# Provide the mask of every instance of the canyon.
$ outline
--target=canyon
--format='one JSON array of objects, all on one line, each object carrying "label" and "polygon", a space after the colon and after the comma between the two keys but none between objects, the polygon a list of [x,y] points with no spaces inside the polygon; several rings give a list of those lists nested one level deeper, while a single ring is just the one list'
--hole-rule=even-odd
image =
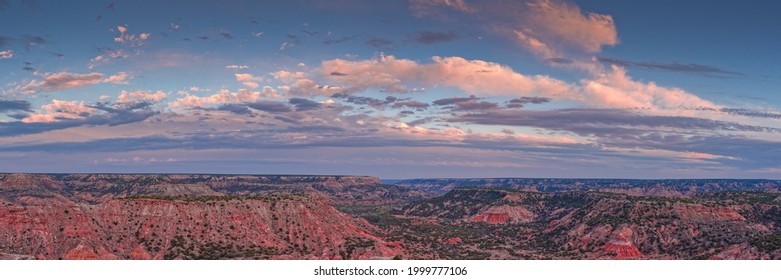
[{"label": "canyon", "polygon": [[390,259],[394,258],[415,259],[781,259],[781,182],[769,180],[632,180],[610,179],[430,179],[387,181],[368,176],[161,174],[0,174],[0,259]]}]

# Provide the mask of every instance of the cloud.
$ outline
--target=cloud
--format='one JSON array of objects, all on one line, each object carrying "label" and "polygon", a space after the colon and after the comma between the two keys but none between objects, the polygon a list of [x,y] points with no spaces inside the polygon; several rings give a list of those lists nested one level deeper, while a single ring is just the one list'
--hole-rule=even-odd
[{"label": "cloud", "polygon": [[441,106],[454,105],[449,107],[448,108],[460,111],[476,111],[493,109],[498,107],[498,104],[493,102],[480,101],[478,100],[482,100],[472,95],[470,97],[464,98],[458,97],[441,99],[431,102],[436,105]]},{"label": "cloud", "polygon": [[[620,157],[633,157],[632,161],[636,164],[640,158],[658,158],[663,159],[678,158],[687,160],[690,167],[696,163],[723,164],[727,166],[746,168],[753,166],[768,166],[773,156],[762,155],[762,150],[772,153],[780,151],[781,143],[774,141],[781,129],[771,127],[748,125],[727,121],[723,121],[692,117],[670,116],[651,116],[621,109],[570,108],[544,111],[496,109],[486,111],[462,114],[443,119],[456,125],[460,123],[545,129],[549,135],[563,135],[572,134],[587,140],[595,150],[589,151],[569,151],[564,154],[592,154],[596,151],[600,150],[612,153]],[[765,140],[751,138],[744,135],[764,135]]]},{"label": "cloud", "polygon": [[466,102],[479,100],[480,99],[473,95],[470,96],[465,98],[463,97],[459,97],[447,98],[436,100],[432,102],[433,104],[442,106],[446,105],[450,105],[462,102]]},{"label": "cloud", "polygon": [[300,71],[293,72],[281,70],[270,74],[278,81],[288,84],[278,87],[287,94],[297,96],[331,96],[338,93],[343,93],[344,89],[340,87],[326,85],[322,85],[311,79],[308,74]]},{"label": "cloud", "polygon": [[543,58],[559,57],[563,52],[572,52],[589,54],[598,53],[606,46],[613,46],[619,43],[617,32],[613,18],[609,15],[593,13],[583,13],[578,6],[557,0],[493,1],[479,1],[469,5],[465,1],[445,0],[413,0],[410,5],[414,15],[421,17],[442,12],[454,12],[471,17],[475,21],[486,29],[507,38]]},{"label": "cloud", "polygon": [[373,38],[366,41],[365,42],[366,44],[376,49],[381,50],[389,50],[394,44],[393,42],[382,38]]},{"label": "cloud", "polygon": [[118,100],[119,102],[126,103],[149,102],[155,103],[159,102],[165,98],[167,94],[161,91],[152,92],[148,91],[128,91],[122,90],[119,95]]},{"label": "cloud", "polygon": [[288,105],[282,102],[270,101],[261,101],[257,102],[235,104],[225,104],[218,107],[219,110],[228,111],[238,114],[248,114],[251,112],[250,109],[272,113],[276,113],[291,112],[292,110]]},{"label": "cloud", "polygon": [[255,102],[263,98],[276,98],[280,97],[276,90],[275,90],[267,86],[260,91],[254,91],[242,89],[237,92],[231,92],[228,90],[224,89],[215,94],[209,96],[203,97],[198,96],[187,93],[182,97],[170,103],[169,106],[176,108],[188,108],[203,107],[216,104],[247,103]]},{"label": "cloud", "polygon": [[[720,106],[679,88],[660,86],[653,82],[636,81],[629,76],[624,68],[616,65],[597,73],[593,77],[581,79],[578,83],[570,83],[544,75],[527,75],[516,72],[508,66],[493,62],[478,60],[470,60],[460,57],[433,57],[430,63],[422,63],[407,59],[401,59],[388,55],[380,55],[372,59],[360,60],[333,59],[324,61],[310,73],[298,71],[279,71],[272,73],[276,80],[286,84],[278,87],[284,93],[297,96],[318,96],[349,95],[373,89],[391,93],[405,93],[422,92],[433,87],[454,88],[468,94],[478,94],[482,96],[513,97],[519,98],[508,103],[507,106],[517,108],[529,103],[536,104],[558,101],[573,101],[583,105],[602,108],[626,108],[645,109],[654,114],[661,114],[659,110],[668,110],[665,114],[681,115],[690,113],[685,108],[697,107],[718,109]],[[491,103],[462,104],[459,108],[485,108],[494,107]],[[669,109],[680,109],[678,112]]]},{"label": "cloud", "polygon": [[238,74],[234,74],[237,81],[242,83],[244,85],[252,89],[256,89],[260,87],[259,82],[263,82],[263,79],[259,77],[256,77],[251,74],[241,73],[236,73]]},{"label": "cloud", "polygon": [[49,43],[49,41],[43,37],[35,35],[23,35],[20,39],[26,50],[30,51],[29,50],[34,47],[42,46]]},{"label": "cloud", "polygon": [[253,109],[268,112],[274,113],[283,112],[289,112],[293,110],[285,104],[281,102],[269,101],[260,101],[262,102],[247,103],[246,106]]},{"label": "cloud", "polygon": [[52,73],[38,74],[43,77],[43,80],[34,80],[23,86],[21,88],[25,94],[32,94],[43,91],[45,92],[56,91],[74,88],[83,87],[94,85],[101,83],[128,84],[127,79],[131,76],[125,72],[120,72],[107,78],[102,73],[94,72],[86,74],[79,74],[64,72],[57,73]]},{"label": "cloud", "polygon": [[[781,113],[775,112],[771,112],[755,110],[742,108],[722,108],[718,111],[722,112],[735,115],[751,117],[756,118],[781,119]],[[707,110],[710,108],[699,108],[703,110]]]},{"label": "cloud", "polygon": [[42,112],[30,115],[25,117],[20,121],[0,123],[0,136],[4,137],[43,133],[44,132],[84,126],[95,126],[102,125],[115,126],[133,123],[143,121],[158,113],[154,111],[150,110],[147,103],[138,103],[131,106],[124,104],[115,104],[112,106],[105,104],[88,105],[82,101],[64,101],[55,99],[49,104],[42,106]]},{"label": "cloud", "polygon": [[462,12],[466,13],[470,13],[474,12],[474,8],[463,0],[411,0],[410,3],[410,8],[415,16],[422,17],[431,14],[437,11],[438,8],[442,7],[446,7],[453,10]]},{"label": "cloud", "polygon": [[9,59],[14,57],[14,54],[12,50],[6,50],[4,51],[0,51],[0,59]]},{"label": "cloud", "polygon": [[520,97],[522,98],[517,98],[509,100],[507,104],[508,109],[509,108],[520,108],[527,104],[541,104],[546,103],[551,101],[551,99],[550,98],[540,97]]},{"label": "cloud", "polygon": [[498,107],[498,103],[483,101],[467,101],[465,102],[461,102],[455,103],[455,110],[462,111],[477,111],[488,110],[493,109]]},{"label": "cloud", "polygon": [[720,107],[711,102],[698,97],[681,89],[664,87],[651,82],[645,83],[636,81],[627,75],[625,69],[614,65],[611,72],[607,72],[592,80],[582,80],[581,83],[583,88],[584,96],[583,102],[606,107],[633,108],[667,108],[700,107],[716,108]]},{"label": "cloud", "polygon": [[22,120],[22,122],[30,123],[39,122],[55,122],[64,119],[83,119],[87,116],[95,112],[96,110],[85,105],[83,101],[66,101],[54,99],[50,104],[45,105],[42,107],[45,113],[35,114],[30,115]]},{"label": "cloud", "polygon": [[526,76],[513,71],[510,67],[480,60],[469,60],[459,57],[432,57],[433,63],[421,64],[412,60],[398,59],[393,56],[383,55],[375,59],[358,61],[351,61],[340,59],[327,60],[322,63],[321,69],[322,73],[341,73],[345,75],[328,75],[330,80],[345,86],[347,92],[356,92],[371,88],[377,88],[387,92],[400,93],[407,93],[415,91],[408,84],[415,86],[428,87],[438,85],[458,88],[468,93],[481,93],[491,95],[501,95],[510,96],[524,94],[547,95],[563,95],[571,91],[571,86],[564,82],[545,76]]},{"label": "cloud", "polygon": [[301,32],[311,36],[317,35],[320,32],[316,31],[312,31],[304,29],[302,30],[301,31]]},{"label": "cloud", "polygon": [[713,66],[689,63],[690,64],[681,64],[676,62],[672,63],[644,62],[638,62],[613,58],[603,57],[596,57],[599,62],[621,66],[627,68],[636,68],[648,70],[663,71],[686,73],[705,75],[728,76],[744,76],[744,73],[729,71]]},{"label": "cloud", "polygon": [[88,63],[88,69],[92,69],[99,66],[107,64],[111,61],[115,59],[124,59],[129,57],[129,54],[123,50],[107,50],[105,54],[99,55],[90,60],[90,63]]},{"label": "cloud", "polygon": [[4,113],[18,111],[31,111],[31,105],[29,101],[23,100],[0,100],[0,113]]},{"label": "cloud", "polygon": [[372,107],[379,108],[383,107],[396,101],[398,99],[390,95],[383,100],[375,98],[369,97],[344,94],[337,93],[330,97],[341,99],[349,103],[352,103],[358,105],[367,105]]},{"label": "cloud", "polygon": [[318,109],[322,107],[322,104],[308,99],[298,98],[291,98],[290,100],[289,98],[289,103],[295,106],[297,112],[298,111],[302,111],[313,110]]},{"label": "cloud", "polygon": [[451,122],[461,122],[488,125],[504,125],[542,128],[557,131],[568,131],[583,136],[614,137],[622,133],[629,137],[643,133],[652,132],[656,128],[676,129],[685,133],[695,133],[691,130],[698,130],[710,132],[718,130],[742,132],[754,132],[779,133],[781,130],[768,127],[745,125],[733,122],[728,122],[692,117],[668,116],[654,116],[644,115],[621,109],[571,108],[543,111],[498,109],[486,112],[464,114],[456,117],[446,118]]},{"label": "cloud", "polygon": [[294,43],[284,42],[280,45],[279,51],[284,51],[295,46],[295,44]]},{"label": "cloud", "polygon": [[411,40],[417,43],[424,44],[432,44],[448,42],[453,41],[459,38],[459,36],[456,32],[452,31],[445,32],[431,31],[423,31],[415,33],[411,36]]},{"label": "cloud", "polygon": [[234,39],[233,35],[231,33],[227,32],[220,32],[220,35],[225,39],[231,40]]},{"label": "cloud", "polygon": [[118,73],[110,76],[101,82],[104,82],[102,83],[122,84],[127,85],[128,83],[127,78],[128,80],[131,76],[129,73],[125,72],[120,72]]},{"label": "cloud", "polygon": [[250,67],[246,65],[229,65],[225,67],[228,69],[247,69]]},{"label": "cloud", "polygon": [[330,32],[328,37],[329,38],[325,40],[324,39],[323,44],[329,45],[333,44],[337,44],[349,41],[356,38],[360,37],[359,35],[351,36],[345,36],[333,38],[331,37]]},{"label": "cloud", "polygon": [[405,101],[402,101],[396,102],[391,106],[394,108],[400,108],[405,107],[419,109],[424,109],[429,107],[429,104],[415,100],[409,100]]},{"label": "cloud", "polygon": [[600,52],[603,46],[613,46],[619,42],[615,25],[611,16],[593,13],[583,14],[577,6],[562,2],[546,0],[526,2],[527,14],[528,18],[522,18],[521,29],[516,31],[522,31],[551,44],[560,44],[564,47],[571,47],[579,49],[587,53],[595,53]]},{"label": "cloud", "polygon": [[147,40],[151,37],[150,33],[133,34],[127,33],[128,29],[126,26],[116,26],[116,30],[120,33],[118,37],[114,37],[114,42],[121,43],[121,44],[133,47],[145,45]]}]

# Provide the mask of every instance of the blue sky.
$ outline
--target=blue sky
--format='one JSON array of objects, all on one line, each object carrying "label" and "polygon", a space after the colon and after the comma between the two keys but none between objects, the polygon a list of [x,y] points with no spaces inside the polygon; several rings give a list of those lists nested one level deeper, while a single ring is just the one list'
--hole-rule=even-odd
[{"label": "blue sky", "polygon": [[415,0],[403,1],[67,1],[0,0],[0,78],[0,170],[10,172],[134,172],[345,174],[375,175],[385,178],[446,177],[780,178],[781,158],[781,98],[777,93],[781,80],[777,11],[780,5],[769,1],[656,1],[652,2],[531,0],[525,1]]}]

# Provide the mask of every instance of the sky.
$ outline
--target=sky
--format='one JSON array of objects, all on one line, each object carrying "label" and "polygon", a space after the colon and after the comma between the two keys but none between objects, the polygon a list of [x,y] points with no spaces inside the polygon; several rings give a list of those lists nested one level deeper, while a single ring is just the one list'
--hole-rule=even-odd
[{"label": "sky", "polygon": [[80,1],[0,0],[0,137],[0,172],[61,172],[307,174],[373,175],[388,179],[450,177],[666,178],[781,178],[781,52],[779,4],[773,1],[686,1],[552,0],[244,1]]}]

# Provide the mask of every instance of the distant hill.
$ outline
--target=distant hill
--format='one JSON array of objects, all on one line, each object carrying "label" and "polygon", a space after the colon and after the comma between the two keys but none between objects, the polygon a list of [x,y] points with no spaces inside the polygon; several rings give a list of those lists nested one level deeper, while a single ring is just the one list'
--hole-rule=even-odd
[{"label": "distant hill", "polygon": [[627,179],[571,179],[539,178],[443,178],[439,179],[412,179],[383,181],[387,184],[393,184],[419,190],[442,193],[461,187],[487,187],[506,188],[527,191],[550,192],[560,192],[580,190],[592,190],[608,192],[624,193],[634,195],[669,196],[673,197],[688,196],[696,193],[726,191],[748,191],[781,192],[781,180],[745,179],[671,179],[649,180]]}]

